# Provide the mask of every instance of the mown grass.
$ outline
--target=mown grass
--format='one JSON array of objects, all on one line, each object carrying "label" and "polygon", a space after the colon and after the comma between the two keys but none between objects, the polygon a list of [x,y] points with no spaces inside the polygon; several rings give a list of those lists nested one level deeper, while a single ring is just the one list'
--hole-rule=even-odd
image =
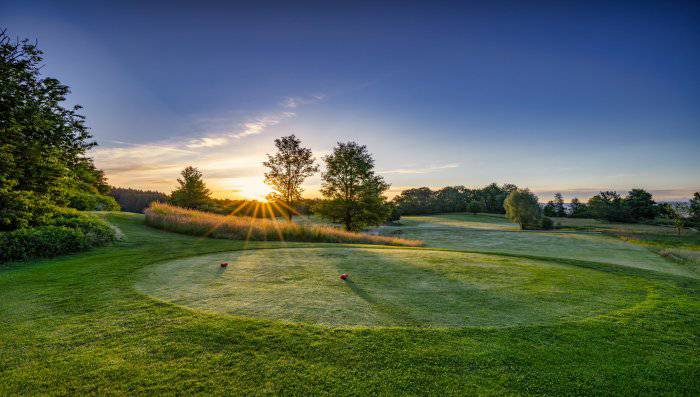
[{"label": "mown grass", "polygon": [[215,238],[250,241],[324,242],[329,243],[356,243],[407,246],[419,246],[423,244],[419,241],[400,238],[372,235],[345,231],[341,229],[329,226],[304,225],[293,222],[281,221],[274,218],[270,219],[236,216],[226,216],[181,208],[161,203],[155,203],[145,211],[146,225],[169,231],[196,236],[206,236]]},{"label": "mown grass", "polygon": [[[229,314],[337,326],[410,326],[427,327],[504,326],[545,324],[582,319],[632,307],[647,299],[648,286],[637,277],[608,273],[576,266],[519,258],[483,255],[449,251],[361,248],[303,248],[228,252],[169,261],[144,269],[142,278],[136,284],[138,289],[150,295],[179,305]],[[350,273],[350,278],[346,282],[339,279],[340,273]],[[226,269],[219,266],[223,260],[230,264]]]},{"label": "mown grass", "polygon": [[[648,247],[624,241],[615,235],[600,232],[580,231],[521,231],[513,224],[503,217],[487,215],[455,214],[416,216],[402,218],[403,226],[391,226],[381,227],[382,234],[424,241],[427,246],[488,253],[500,253],[570,259],[614,264],[700,278],[700,273],[694,268],[667,260]],[[628,225],[625,230],[630,231],[633,226]]]},{"label": "mown grass", "polygon": [[[145,395],[205,394],[210,395],[520,395],[697,395],[700,390],[700,286],[696,280],[626,267],[615,267],[633,284],[648,287],[644,301],[595,317],[549,324],[435,329],[410,327],[339,329],[209,313],[168,304],[145,296],[133,287],[148,271],[164,261],[244,249],[243,241],[204,239],[165,232],[144,226],[142,215],[111,214],[106,216],[124,232],[124,239],[111,246],[61,258],[17,264],[0,272],[0,395],[78,395],[85,394],[118,395],[128,394]],[[250,242],[248,249],[288,247],[327,248],[338,245],[309,243]]]}]

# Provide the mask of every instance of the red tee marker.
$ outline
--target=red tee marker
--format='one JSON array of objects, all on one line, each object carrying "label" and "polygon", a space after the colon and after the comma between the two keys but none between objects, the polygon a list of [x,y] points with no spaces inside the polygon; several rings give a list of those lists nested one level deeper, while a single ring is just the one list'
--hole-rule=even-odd
[{"label": "red tee marker", "polygon": [[228,266],[228,263],[227,262],[223,262],[219,265],[223,268],[224,268]]},{"label": "red tee marker", "polygon": [[341,280],[345,280],[350,276],[346,273],[342,274],[341,273],[340,278]]}]

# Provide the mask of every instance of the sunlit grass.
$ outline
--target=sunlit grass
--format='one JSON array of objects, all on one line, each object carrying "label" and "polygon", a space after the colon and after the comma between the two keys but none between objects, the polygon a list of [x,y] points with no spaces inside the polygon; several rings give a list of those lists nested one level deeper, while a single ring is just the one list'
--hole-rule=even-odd
[{"label": "sunlit grass", "polygon": [[345,231],[335,227],[325,226],[302,225],[273,218],[257,218],[258,213],[273,215],[267,204],[261,204],[255,210],[254,217],[247,217],[231,215],[227,216],[192,210],[182,208],[160,203],[155,203],[145,211],[147,225],[161,229],[196,236],[207,236],[215,238],[249,241],[280,241],[375,244],[405,246],[422,246],[422,241],[392,237],[371,235]]}]

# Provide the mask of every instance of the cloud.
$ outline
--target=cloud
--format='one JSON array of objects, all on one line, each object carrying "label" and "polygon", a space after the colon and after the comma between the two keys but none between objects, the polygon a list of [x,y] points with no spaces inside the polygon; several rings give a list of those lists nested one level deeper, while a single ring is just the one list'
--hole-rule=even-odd
[{"label": "cloud", "polygon": [[314,94],[309,96],[303,97],[298,96],[294,97],[288,97],[283,100],[281,104],[282,107],[290,109],[294,109],[298,107],[317,103],[322,101],[327,98],[327,94]]},{"label": "cloud", "polygon": [[404,168],[389,170],[381,171],[377,173],[381,174],[424,174],[429,173],[436,172],[447,169],[451,169],[459,167],[461,165],[458,163],[444,164],[446,165],[433,166],[422,168]]}]

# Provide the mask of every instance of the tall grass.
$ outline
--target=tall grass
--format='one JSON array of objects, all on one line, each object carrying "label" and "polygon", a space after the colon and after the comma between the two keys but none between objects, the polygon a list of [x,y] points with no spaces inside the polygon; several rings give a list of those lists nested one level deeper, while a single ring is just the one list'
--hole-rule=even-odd
[{"label": "tall grass", "polygon": [[161,203],[153,203],[145,212],[146,224],[153,227],[178,233],[199,236],[206,236],[222,239],[261,241],[325,242],[330,243],[356,243],[407,246],[418,246],[423,245],[421,241],[351,232],[345,231],[334,227],[306,225],[274,219],[266,219],[238,216],[227,216],[182,208]]}]

